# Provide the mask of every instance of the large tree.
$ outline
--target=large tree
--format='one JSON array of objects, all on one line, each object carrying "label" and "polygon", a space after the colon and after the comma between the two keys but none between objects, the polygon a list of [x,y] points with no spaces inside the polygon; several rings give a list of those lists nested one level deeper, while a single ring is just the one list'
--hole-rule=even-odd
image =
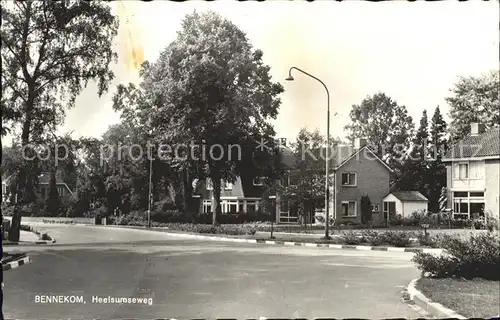
[{"label": "large tree", "polygon": [[421,117],[419,127],[415,136],[412,142],[411,151],[405,159],[402,168],[401,173],[396,180],[395,189],[402,190],[415,190],[419,191],[425,195],[427,195],[428,191],[427,181],[425,178],[427,171],[428,164],[429,138],[429,130],[427,112],[428,111],[424,110]]},{"label": "large tree", "polygon": [[221,213],[220,201],[221,185],[222,181],[233,181],[239,173],[238,167],[241,160],[238,156],[239,151],[237,146],[253,140],[254,144],[261,139],[268,142],[273,141],[274,131],[268,120],[276,118],[281,101],[277,96],[284,91],[280,83],[273,83],[269,74],[270,68],[262,62],[263,51],[253,49],[244,32],[231,22],[212,12],[200,13],[195,12],[186,16],[176,38],[161,54],[156,62],[146,67],[143,73],[143,86],[148,95],[152,125],[163,133],[160,138],[174,145],[206,145],[205,157],[201,156],[199,147],[194,151],[195,157],[185,157],[191,152],[187,151],[180,157],[175,157],[181,167],[195,167],[195,177],[201,179],[210,178],[213,184],[215,204],[212,223],[217,224],[217,215]]},{"label": "large tree", "polygon": [[405,106],[399,104],[384,93],[379,93],[367,97],[358,105],[353,105],[350,113],[351,123],[345,127],[348,133],[347,138],[352,141],[356,138],[366,138],[369,144],[376,154],[385,161],[398,172],[405,159],[413,138],[414,128],[414,123]]},{"label": "large tree", "polygon": [[[16,124],[21,124],[21,142],[23,146],[29,145],[32,134],[35,138],[49,126],[52,127],[63,118],[65,109],[73,106],[77,96],[90,80],[97,81],[99,95],[106,91],[110,82],[114,76],[109,67],[116,58],[116,54],[112,50],[112,41],[117,33],[118,21],[112,14],[108,4],[98,1],[71,1],[30,0],[26,1],[5,1],[2,5],[1,51],[2,59],[2,96],[1,100],[2,114],[10,115],[2,120],[4,125],[12,126]],[[33,177],[30,166],[25,165],[20,169],[18,191],[21,201],[32,201]],[[16,214],[12,224],[20,227],[20,216]]]},{"label": "large tree", "polygon": [[442,161],[442,157],[448,148],[447,125],[442,116],[439,106],[437,106],[432,117],[430,127],[430,160],[426,176],[427,184],[429,188],[427,196],[429,200],[429,211],[434,212],[438,212],[444,209],[442,206],[441,196],[443,193],[443,189],[446,188],[446,167]]},{"label": "large tree", "polygon": [[500,125],[500,106],[499,93],[500,81],[499,70],[495,70],[483,75],[476,77],[471,76],[467,77],[460,77],[451,89],[452,96],[445,98],[451,108],[450,112],[451,122],[450,126],[451,134],[451,138],[455,141],[463,137],[470,132],[470,122],[480,122],[485,124],[488,128]]}]

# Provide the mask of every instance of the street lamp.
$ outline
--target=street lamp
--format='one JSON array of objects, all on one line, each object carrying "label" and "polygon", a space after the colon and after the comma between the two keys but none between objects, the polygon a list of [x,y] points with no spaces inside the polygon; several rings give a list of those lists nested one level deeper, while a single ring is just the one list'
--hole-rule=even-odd
[{"label": "street lamp", "polygon": [[[152,152],[151,155],[148,155],[149,159],[149,183],[148,202],[148,228],[151,228],[151,212],[152,192],[152,161],[153,163],[152,157],[153,159]],[[152,129],[150,129],[149,132],[150,138],[152,135]]]},{"label": "street lamp", "polygon": [[330,136],[330,96],[329,91],[325,83],[316,77],[300,69],[292,66],[289,70],[289,76],[284,80],[289,81],[293,81],[294,79],[292,75],[292,70],[296,70],[314,79],[322,84],[326,91],[327,97],[327,144],[327,154],[325,162],[325,171],[326,175],[325,180],[325,195],[326,193],[325,200],[325,239],[330,239],[329,232],[329,197],[330,194],[329,189],[329,158]]}]

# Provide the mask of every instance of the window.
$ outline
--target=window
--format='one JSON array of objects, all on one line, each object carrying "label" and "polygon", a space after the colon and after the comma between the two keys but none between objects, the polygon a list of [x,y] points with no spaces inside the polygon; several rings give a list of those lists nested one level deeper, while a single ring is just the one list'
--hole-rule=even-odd
[{"label": "window", "polygon": [[264,177],[255,177],[253,180],[253,185],[256,186],[263,186],[264,184]]},{"label": "window", "polygon": [[288,212],[289,210],[288,203],[289,202],[285,200],[280,202],[280,211],[283,212]]},{"label": "window", "polygon": [[458,164],[455,164],[454,166],[454,170],[453,175],[454,179],[460,179],[460,180],[464,179],[468,179],[469,175],[469,171],[468,164],[466,163],[462,163]]},{"label": "window", "polygon": [[356,186],[356,174],[354,173],[342,173],[342,185],[345,186]]},{"label": "window", "polygon": [[243,202],[239,202],[238,211],[239,212],[241,213],[244,212],[244,206]]},{"label": "window", "polygon": [[238,202],[234,201],[236,202],[229,202],[228,207],[227,205],[228,209],[228,213],[233,213],[233,214],[237,213],[238,207]]},{"label": "window", "polygon": [[467,198],[468,196],[468,192],[454,192],[453,196],[456,198]]},{"label": "window", "polygon": [[284,187],[285,187],[289,186],[290,182],[290,175],[291,174],[287,173],[282,177],[280,179],[280,184]]},{"label": "window", "polygon": [[211,201],[209,200],[204,200],[203,205],[203,212],[206,213],[210,213],[212,212],[212,208]]},{"label": "window", "polygon": [[[209,179],[207,179],[206,182],[206,190],[213,190],[213,185],[211,180]],[[223,185],[225,190],[232,190],[232,184],[225,181]]]},{"label": "window", "polygon": [[484,197],[484,192],[470,192],[470,197]]},{"label": "window", "polygon": [[63,196],[63,188],[58,187],[57,189],[59,196]]},{"label": "window", "polygon": [[372,212],[380,212],[379,207],[380,206],[376,204],[372,204],[371,206],[372,208]]},{"label": "window", "polygon": [[477,217],[484,217],[484,208],[485,204],[483,203],[470,203],[470,212],[472,216],[477,215]]},{"label": "window", "polygon": [[347,217],[355,217],[356,215],[356,202],[352,201],[343,201],[342,204],[342,208],[341,213],[342,211],[342,216]]},{"label": "window", "polygon": [[474,179],[483,179],[484,177],[484,162],[480,161],[473,161],[469,162],[469,178]]},{"label": "window", "polygon": [[252,201],[247,201],[247,212],[256,212],[256,202]]},{"label": "window", "polygon": [[468,214],[469,212],[469,203],[467,202],[462,202],[458,201],[454,203],[454,212],[457,213],[464,214]]}]

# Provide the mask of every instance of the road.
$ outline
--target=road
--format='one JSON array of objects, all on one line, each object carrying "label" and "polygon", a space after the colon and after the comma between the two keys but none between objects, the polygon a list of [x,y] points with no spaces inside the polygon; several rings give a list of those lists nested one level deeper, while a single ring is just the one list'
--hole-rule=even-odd
[{"label": "road", "polygon": [[[412,253],[345,250],[191,240],[168,237],[165,233],[137,230],[112,229],[86,226],[47,225],[43,228],[57,239],[57,244],[4,248],[8,252],[27,251],[32,258],[32,263],[4,272],[4,318],[39,319],[99,318],[106,319],[135,318],[142,319],[167,318],[256,318],[260,317],[301,318],[393,318],[397,317],[416,318],[423,316],[400,300],[400,290],[419,274],[410,261]],[[152,298],[152,304],[114,304],[92,303],[92,296],[105,297],[141,297]],[[82,303],[43,304],[35,302],[37,295],[83,296]]]}]

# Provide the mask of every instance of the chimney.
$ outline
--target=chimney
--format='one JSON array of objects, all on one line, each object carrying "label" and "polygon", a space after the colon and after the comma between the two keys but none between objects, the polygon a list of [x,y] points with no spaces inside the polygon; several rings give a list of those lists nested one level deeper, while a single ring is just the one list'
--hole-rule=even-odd
[{"label": "chimney", "polygon": [[363,138],[356,138],[354,142],[354,147],[357,151],[358,150],[362,148],[367,145],[367,140]]},{"label": "chimney", "polygon": [[475,123],[471,123],[471,134],[472,136],[476,136],[485,132],[485,125],[481,123],[477,123],[473,122]]}]

